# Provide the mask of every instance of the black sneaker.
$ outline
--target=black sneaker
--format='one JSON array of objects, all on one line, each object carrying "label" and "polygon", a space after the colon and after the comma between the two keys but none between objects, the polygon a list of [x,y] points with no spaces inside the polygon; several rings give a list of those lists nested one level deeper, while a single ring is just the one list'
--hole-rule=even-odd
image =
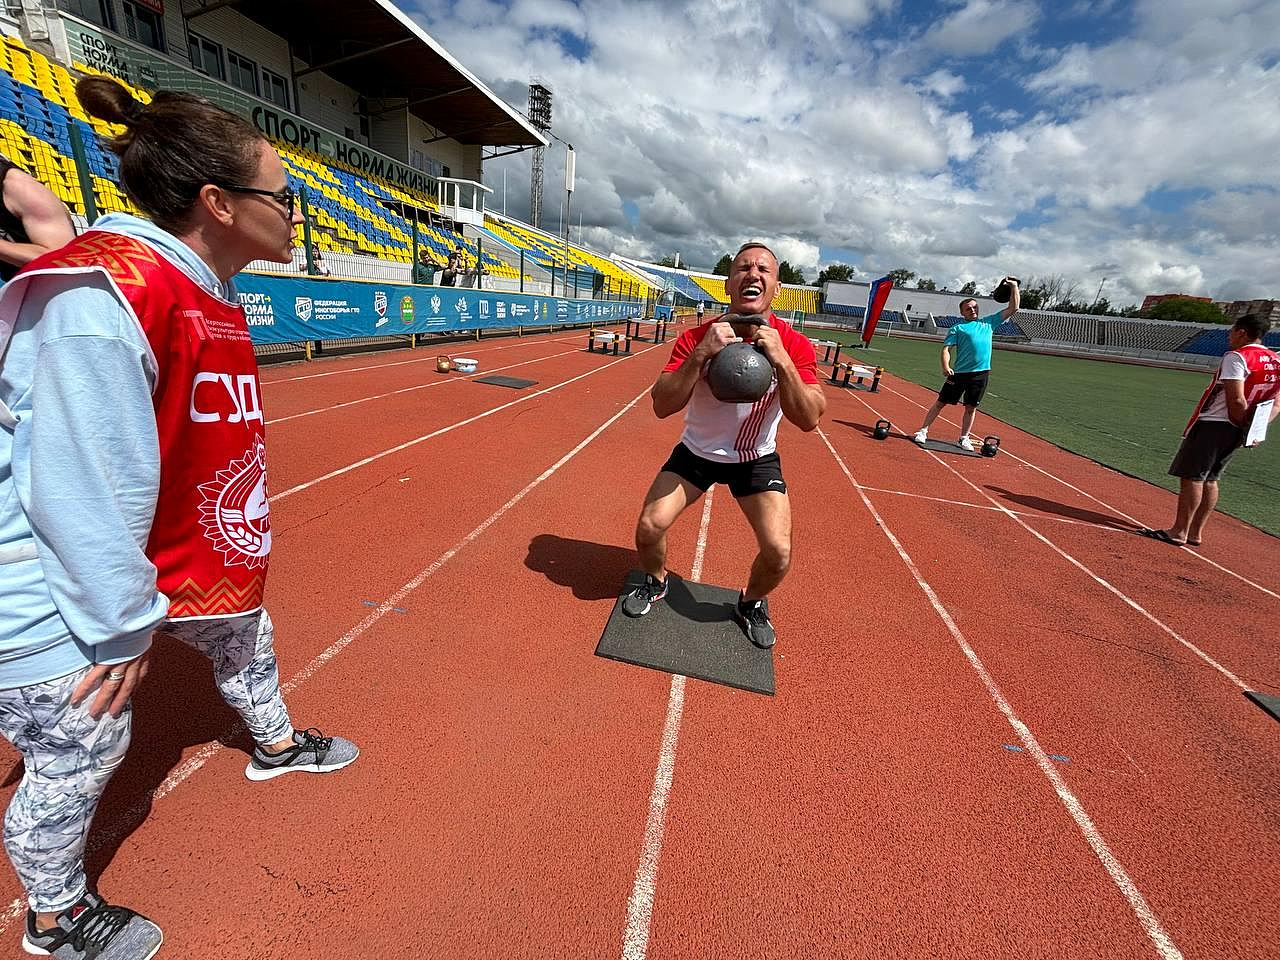
[{"label": "black sneaker", "polygon": [[640,617],[648,613],[654,603],[664,598],[667,593],[667,580],[660,581],[655,577],[646,573],[645,581],[624,596],[622,606],[623,612],[630,617]]},{"label": "black sneaker", "polygon": [[768,601],[764,598],[748,603],[744,599],[742,593],[734,609],[735,618],[743,628],[749,640],[759,648],[768,649],[774,646],[776,638],[775,631],[768,614]]},{"label": "black sneaker", "polygon": [[32,955],[52,956],[60,960],[150,960],[158,951],[163,941],[161,929],[150,920],[125,907],[109,905],[95,894],[87,892],[80,901],[58,915],[56,928],[46,931],[38,931],[35,925],[35,913],[28,910],[25,934],[22,945],[25,952]]},{"label": "black sneaker", "polygon": [[293,772],[326,773],[347,767],[359,756],[359,750],[354,743],[340,737],[323,737],[319,730],[313,728],[294,732],[293,739],[295,745],[277,754],[269,754],[257,745],[245,772],[247,778],[254,781],[262,781]]}]

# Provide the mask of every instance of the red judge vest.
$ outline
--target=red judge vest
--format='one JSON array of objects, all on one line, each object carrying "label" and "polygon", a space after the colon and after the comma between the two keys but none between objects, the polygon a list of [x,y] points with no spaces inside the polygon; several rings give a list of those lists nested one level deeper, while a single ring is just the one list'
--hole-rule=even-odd
[{"label": "red judge vest", "polygon": [[[1245,397],[1250,416],[1257,404],[1280,396],[1280,357],[1261,343],[1251,343],[1237,351],[1244,359],[1249,372],[1244,384]],[[1202,412],[1208,405],[1216,390],[1223,389],[1218,377],[1220,365],[1187,424],[1184,436],[1194,424]]]},{"label": "red judge vest", "polygon": [[33,261],[18,277],[42,273],[105,271],[136,317],[152,349],[158,373],[152,396],[158,429],[161,474],[158,499],[146,552],[158,571],[158,589],[170,599],[169,619],[225,618],[261,608],[271,544],[265,465],[265,434],[256,361],[242,308],[213,296],[146,243],[120,234],[92,229],[59,250]]}]

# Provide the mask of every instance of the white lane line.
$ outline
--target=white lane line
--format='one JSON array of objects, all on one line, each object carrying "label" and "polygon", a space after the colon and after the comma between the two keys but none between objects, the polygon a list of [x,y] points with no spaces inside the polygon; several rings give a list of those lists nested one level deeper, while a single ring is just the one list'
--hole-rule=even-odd
[{"label": "white lane line", "polygon": [[626,357],[622,357],[579,375],[483,412],[374,454],[309,481],[296,485],[270,497],[269,502],[273,503],[326,481],[360,468],[378,460],[417,445],[423,442],[465,426],[522,403],[554,391],[657,348],[652,346]]},{"label": "white lane line", "polygon": [[[633,408],[650,390],[646,388],[535,479],[528,484],[452,547],[423,569],[346,633],[318,655],[281,687],[282,695],[288,695],[305,683],[312,675],[380,621],[458,553],[477,539],[535,489],[566,465],[602,433]],[[225,749],[224,743],[238,736],[244,729],[243,724],[236,724],[184,761],[159,785],[115,823],[97,827],[87,848],[88,855],[120,838],[120,823],[133,823],[145,818],[152,806],[197,772],[213,757]],[[27,909],[23,900],[16,900],[0,917],[0,933]],[[676,724],[678,729],[679,711],[677,707]]]},{"label": "white lane line", "polygon": [[[646,957],[651,925],[658,867],[661,852],[667,804],[673,780],[677,745],[683,708],[686,677],[674,674],[671,683],[659,757],[651,794],[641,857],[628,902],[627,920],[622,949],[623,960],[642,960]],[[695,556],[689,579],[700,580],[705,553],[714,486],[705,495]]]},{"label": "white lane line", "polygon": [[457,341],[439,345],[434,351],[430,346],[424,345],[414,349],[431,350],[430,355],[416,357],[412,359],[352,367],[285,378],[261,380],[263,386],[290,383],[329,377],[364,371],[386,369],[401,366],[429,362],[434,363],[438,355],[446,347],[461,347],[446,351],[452,354],[483,355],[488,353],[511,349],[530,344],[571,342],[579,338],[569,337],[557,337],[545,339],[527,339],[476,349],[471,349],[465,345],[471,341]]},{"label": "white lane line", "polygon": [[[1060,556],[1114,595],[1136,612],[1181,644],[1243,691],[1250,689],[1237,676],[1196,645],[1185,638],[1118,588],[1095,573],[1088,567],[1024,521],[1012,511],[997,501],[934,452],[926,449],[924,451],[978,494]],[[880,416],[879,412],[860,397],[854,397],[876,415]]]},{"label": "white lane line", "polygon": [[1025,749],[1034,759],[1069,814],[1139,921],[1160,956],[1166,960],[1181,960],[1181,953],[1132,880],[1079,800],[1070,789],[1028,727],[1018,716],[929,583],[925,580],[912,559],[853,477],[846,464],[820,427],[818,433],[879,527],[891,543],[985,687],[996,707],[1009,723]]},{"label": "white lane line", "polygon": [[[1077,487],[1064,479],[1009,451],[1002,447],[1001,451],[1021,463],[1111,511],[1139,527],[1147,525],[1111,504]],[[1273,598],[1280,600],[1280,594],[1209,558],[1190,547],[1183,547],[1185,552]],[[924,405],[904,393],[893,389],[882,382],[882,388],[922,409],[927,409]],[[943,420],[954,425],[956,421],[944,416]]]},{"label": "white lane line", "polygon": [[550,355],[534,358],[472,374],[465,377],[452,377],[446,380],[435,380],[379,394],[363,397],[353,400],[337,403],[295,414],[267,420],[266,425],[278,424],[317,414],[338,410],[371,401],[466,380],[471,380],[492,375],[499,372],[581,352],[576,350],[570,350]]},{"label": "white lane line", "polygon": [[[998,507],[890,489],[863,485],[859,484],[859,488],[871,492],[876,492],[916,499],[921,499],[949,505],[965,507],[986,511],[998,512],[1000,508]],[[1009,511],[1018,515],[1038,520],[1049,520],[1068,524],[1100,527],[1104,529],[1117,529],[1105,525],[1086,521],[1038,513],[1017,511]]]}]

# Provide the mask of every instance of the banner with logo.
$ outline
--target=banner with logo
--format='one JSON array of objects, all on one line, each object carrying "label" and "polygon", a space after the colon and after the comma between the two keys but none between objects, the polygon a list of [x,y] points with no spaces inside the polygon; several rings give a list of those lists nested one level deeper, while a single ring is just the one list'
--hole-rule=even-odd
[{"label": "banner with logo", "polygon": [[254,343],[276,343],[526,326],[615,322],[642,314],[643,304],[614,301],[585,300],[472,289],[351,282],[245,274],[235,280]]}]

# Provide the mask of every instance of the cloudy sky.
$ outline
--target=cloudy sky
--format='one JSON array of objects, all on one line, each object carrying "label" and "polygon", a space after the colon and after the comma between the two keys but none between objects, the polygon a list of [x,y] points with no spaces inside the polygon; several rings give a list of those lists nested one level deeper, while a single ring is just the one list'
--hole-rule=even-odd
[{"label": "cloudy sky", "polygon": [[[763,238],[810,279],[829,262],[850,262],[864,278],[903,266],[953,289],[973,278],[983,290],[1002,275],[1066,274],[1090,300],[1101,282],[1114,305],[1140,301],[1145,293],[1177,291],[1223,299],[1280,296],[1280,4],[1274,0],[757,0],[400,0],[400,6],[500,96],[524,110],[530,78],[538,77],[555,93],[553,132],[577,150],[577,181],[572,218],[589,247],[649,259],[678,252],[692,268],[707,268],[746,238]],[[528,153],[487,164],[492,204],[501,210],[504,169],[508,213],[528,219]],[[562,212],[564,146],[547,149],[543,226],[555,231]]]}]

